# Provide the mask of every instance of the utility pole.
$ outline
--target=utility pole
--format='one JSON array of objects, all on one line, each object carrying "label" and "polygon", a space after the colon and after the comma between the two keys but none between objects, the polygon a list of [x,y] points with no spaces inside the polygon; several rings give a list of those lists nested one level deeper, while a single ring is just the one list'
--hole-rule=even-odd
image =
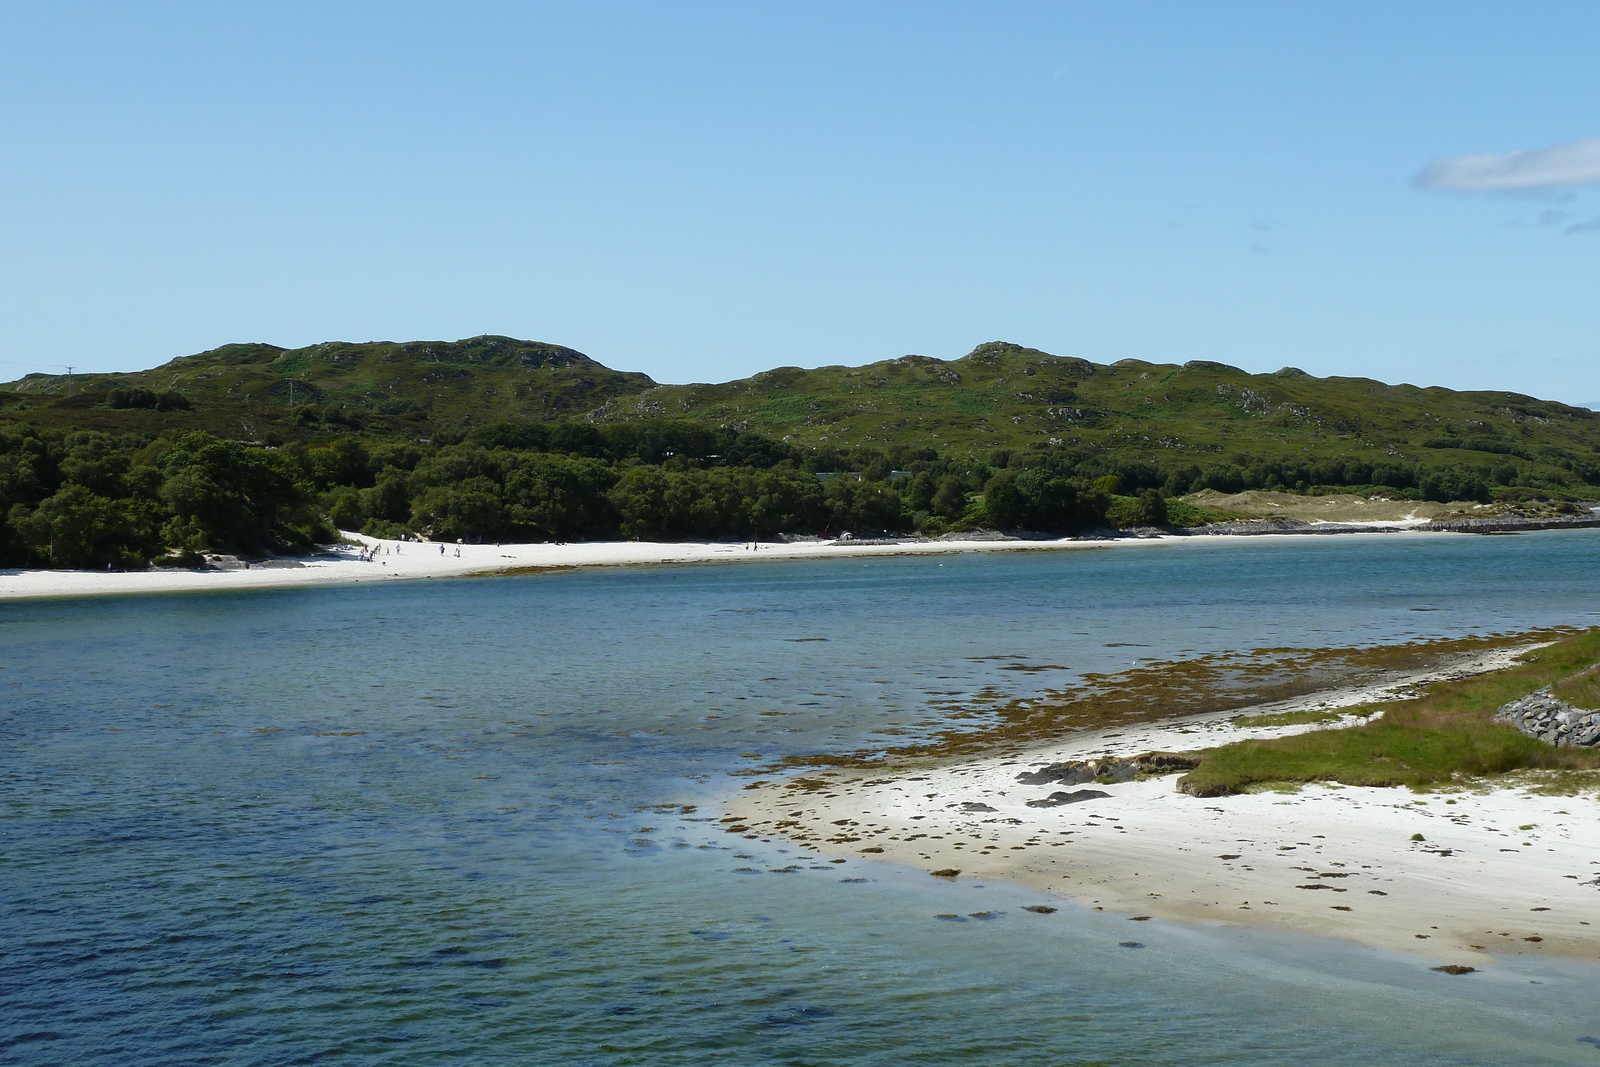
[{"label": "utility pole", "polygon": [[72,397],[73,375],[73,366],[69,365],[66,367],[67,373],[67,393],[68,397]]}]

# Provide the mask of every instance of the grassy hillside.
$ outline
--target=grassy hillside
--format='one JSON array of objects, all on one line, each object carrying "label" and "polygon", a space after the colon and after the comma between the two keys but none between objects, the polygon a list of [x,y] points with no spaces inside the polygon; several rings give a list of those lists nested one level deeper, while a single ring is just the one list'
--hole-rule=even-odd
[{"label": "grassy hillside", "polygon": [[[360,430],[383,437],[431,437],[494,422],[557,421],[619,422],[671,418],[758,432],[815,448],[931,448],[978,453],[1054,446],[1133,454],[1163,467],[1210,464],[1228,456],[1262,459],[1347,458],[1435,467],[1462,465],[1600,471],[1600,419],[1593,411],[1515,394],[1401,386],[1360,378],[1316,378],[1293,368],[1255,375],[1218,363],[1146,363],[1131,359],[1108,366],[993,341],[950,363],[917,354],[860,367],[780,368],[716,386],[660,386],[643,374],[614,371],[565,346],[485,336],[454,342],[328,342],[300,349],[236,343],[131,374],[82,374],[69,383],[65,377],[33,374],[2,388],[0,419],[57,427],[150,430],[182,426],[234,437],[309,437]],[[114,387],[177,391],[195,405],[188,413],[108,407]]]},{"label": "grassy hillside", "polygon": [[[204,429],[220,436],[274,442],[358,431],[404,439],[495,422],[578,418],[611,399],[655,386],[647,375],[611,370],[579,352],[560,346],[488,335],[455,342],[365,343],[328,342],[295,350],[264,344],[233,344],[174,360],[148,371],[67,376],[34,374],[0,388],[0,420],[31,422],[44,427],[148,432],[166,429]],[[176,412],[139,407],[111,407],[115,390],[175,391],[191,401],[190,411]]]},{"label": "grassy hillside", "polygon": [[775,434],[814,446],[883,448],[914,443],[939,447],[1007,449],[1057,445],[1140,453],[1165,468],[1190,458],[1202,467],[1220,455],[1240,454],[1263,458],[1348,457],[1374,462],[1405,460],[1430,466],[1519,460],[1541,466],[1600,462],[1600,422],[1593,411],[1506,392],[1464,392],[1348,378],[1317,378],[1293,368],[1258,376],[1218,363],[1155,364],[1129,359],[1107,366],[1003,343],[990,343],[954,362],[911,355],[862,367],[782,368],[720,385],[662,385],[611,400],[592,416],[604,420],[668,416],[696,418]]},{"label": "grassy hillside", "polygon": [[[391,439],[446,438],[489,423],[574,420],[611,423],[668,418],[771,435],[803,447],[844,450],[937,448],[941,453],[1060,448],[1121,455],[1163,468],[1257,461],[1357,460],[1372,465],[1404,463],[1423,468],[1476,467],[1499,484],[1581,485],[1600,481],[1600,417],[1593,411],[1507,392],[1465,392],[1340,377],[1318,378],[1292,368],[1257,376],[1218,363],[1156,364],[1129,359],[1107,366],[996,341],[952,362],[911,355],[862,367],[780,368],[721,385],[659,385],[643,374],[613,371],[579,352],[554,345],[488,336],[456,342],[326,343],[294,350],[261,344],[229,345],[136,373],[80,375],[70,385],[64,376],[34,375],[2,387],[0,421],[50,427],[152,432],[192,427],[239,439],[310,439],[358,432]],[[193,403],[189,412],[107,407],[112,390],[175,390]]]}]

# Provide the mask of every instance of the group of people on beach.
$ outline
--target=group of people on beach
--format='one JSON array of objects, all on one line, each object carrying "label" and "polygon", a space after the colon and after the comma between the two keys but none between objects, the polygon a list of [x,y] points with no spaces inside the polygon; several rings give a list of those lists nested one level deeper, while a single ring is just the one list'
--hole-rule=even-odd
[{"label": "group of people on beach", "polygon": [[[364,562],[370,562],[376,559],[381,555],[401,554],[403,542],[397,541],[392,548],[383,542],[368,546],[364,545],[358,550],[358,560]],[[459,538],[455,546],[454,556],[459,558],[462,554],[462,542]],[[448,546],[446,542],[439,542],[439,554],[444,557]]]}]

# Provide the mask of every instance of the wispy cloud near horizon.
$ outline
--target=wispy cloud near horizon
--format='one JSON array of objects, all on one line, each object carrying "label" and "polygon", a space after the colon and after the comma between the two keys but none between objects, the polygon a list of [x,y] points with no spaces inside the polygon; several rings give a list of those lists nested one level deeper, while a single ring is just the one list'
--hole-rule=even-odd
[{"label": "wispy cloud near horizon", "polygon": [[1503,154],[1483,153],[1433,160],[1416,175],[1413,184],[1420,188],[1473,192],[1536,190],[1600,184],[1600,136],[1540,149],[1521,150]]}]

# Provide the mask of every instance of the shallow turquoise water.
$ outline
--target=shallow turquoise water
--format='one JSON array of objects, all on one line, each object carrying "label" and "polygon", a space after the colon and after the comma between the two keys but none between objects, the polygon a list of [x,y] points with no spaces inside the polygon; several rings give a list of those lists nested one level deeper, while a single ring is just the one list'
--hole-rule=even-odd
[{"label": "shallow turquoise water", "polygon": [[[1046,918],[1017,910],[1039,897],[1002,884],[949,886],[884,864],[825,865],[779,845],[737,844],[678,805],[712,805],[751,759],[861,745],[883,728],[924,721],[931,700],[997,683],[1015,691],[1151,658],[1266,646],[1352,644],[1600,621],[1600,535],[1586,531],[1507,537],[1321,541],[610,571],[363,588],[4,604],[0,622],[0,1062],[103,1064],[243,1063],[814,1064],[1527,1064],[1600,1062],[1597,968],[1523,963],[1453,980],[1414,960],[1312,939],[1141,924],[1142,949],[1123,949],[1124,920],[1068,907]],[[995,655],[1024,655],[1071,672],[1003,674]],[[934,913],[996,911],[991,921],[937,922]]]}]

